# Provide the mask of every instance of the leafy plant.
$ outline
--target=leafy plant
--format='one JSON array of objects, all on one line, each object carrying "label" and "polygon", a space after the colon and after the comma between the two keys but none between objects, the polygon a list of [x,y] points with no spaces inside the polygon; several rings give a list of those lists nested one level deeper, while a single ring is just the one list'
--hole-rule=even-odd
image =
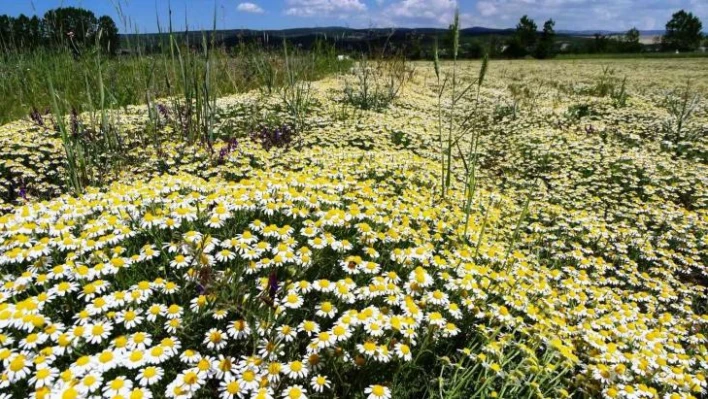
[{"label": "leafy plant", "polygon": [[360,61],[354,66],[353,71],[355,78],[354,85],[348,82],[345,91],[346,101],[361,109],[366,110],[380,111],[388,107],[399,95],[406,82],[410,77],[412,72],[408,67],[405,57],[401,55],[388,58],[380,57],[373,59],[366,55],[362,55]]},{"label": "leafy plant", "polygon": [[617,79],[615,75],[615,70],[607,66],[602,67],[602,73],[597,77],[594,86],[590,90],[590,94],[599,97],[605,97],[615,92],[616,87],[617,83]]},{"label": "leafy plant", "polygon": [[676,140],[683,138],[684,128],[687,122],[700,104],[700,96],[691,90],[690,82],[687,82],[685,87],[681,91],[676,90],[666,95],[663,102],[664,108],[668,111],[670,118],[665,122],[665,131],[670,134],[673,139]]},{"label": "leafy plant", "polygon": [[583,103],[575,104],[568,107],[566,114],[566,118],[573,120],[579,120],[585,117],[596,115],[591,104]]},{"label": "leafy plant", "polygon": [[[434,69],[437,83],[438,111],[438,137],[440,145],[441,167],[441,198],[445,199],[448,191],[451,187],[452,177],[453,150],[456,149],[465,168],[464,181],[464,204],[462,208],[465,214],[463,237],[467,240],[469,221],[477,185],[477,165],[479,161],[479,150],[480,132],[474,128],[474,121],[478,116],[477,112],[480,102],[481,88],[487,73],[489,60],[488,55],[484,56],[476,79],[467,82],[458,91],[457,59],[459,48],[459,10],[457,10],[451,27],[452,41],[452,71],[441,80],[442,73],[436,44],[434,55]],[[442,99],[445,94],[446,86],[450,81],[449,98],[449,108],[444,112],[447,116],[447,139],[443,135],[444,125]],[[472,94],[473,107],[464,111],[461,116],[456,114],[456,109],[458,105],[468,94]],[[469,137],[469,147],[465,154],[459,143],[464,137]]]},{"label": "leafy plant", "polygon": [[411,142],[411,139],[405,132],[401,131],[395,131],[391,133],[391,140],[395,145],[399,145],[405,148],[409,146]]},{"label": "leafy plant", "polygon": [[285,69],[285,81],[282,91],[282,99],[286,109],[294,121],[296,131],[301,131],[304,127],[307,114],[314,102],[311,83],[311,78],[316,57],[314,54],[300,55],[296,52],[292,53],[288,52],[287,42],[284,39],[283,46]]},{"label": "leafy plant", "polygon": [[274,54],[262,49],[257,49],[252,51],[248,66],[253,72],[258,83],[259,90],[264,94],[268,95],[272,94],[278,85],[279,81],[280,73],[282,69],[282,59]]},{"label": "leafy plant", "polygon": [[626,107],[629,96],[626,89],[627,77],[624,77],[620,86],[619,89],[614,90],[610,95],[613,101],[614,108],[622,108]]},{"label": "leafy plant", "polygon": [[511,95],[512,102],[511,107],[511,115],[512,119],[516,119],[518,115],[521,106],[526,100],[532,96],[531,90],[526,84],[519,82],[513,82],[508,85],[509,91]]}]

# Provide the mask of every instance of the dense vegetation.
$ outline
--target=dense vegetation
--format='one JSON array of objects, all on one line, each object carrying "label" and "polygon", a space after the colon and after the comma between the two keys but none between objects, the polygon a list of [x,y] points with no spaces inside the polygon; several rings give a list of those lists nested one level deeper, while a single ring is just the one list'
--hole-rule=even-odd
[{"label": "dense vegetation", "polygon": [[[137,52],[112,58],[95,49],[85,51],[78,59],[70,49],[40,49],[30,52],[7,52],[0,55],[0,121],[7,122],[32,114],[46,114],[52,110],[52,98],[56,96],[67,113],[95,112],[102,110],[149,102],[161,97],[184,96],[196,91],[203,91],[206,83],[211,96],[216,97],[251,90],[264,85],[270,87],[282,85],[286,77],[283,49],[269,50],[256,45],[242,46],[229,50],[222,48],[210,48],[209,34],[203,34],[207,41],[200,40],[198,48],[190,44],[180,45],[173,39],[163,52],[144,55]],[[312,61],[308,73],[312,80],[336,71],[348,68],[350,61],[337,61],[335,50],[323,43],[306,52]],[[296,58],[304,56],[304,52],[293,52]]]},{"label": "dense vegetation", "polygon": [[41,48],[50,49],[58,49],[69,48],[77,57],[84,48],[93,47],[100,47],[104,53],[115,54],[119,46],[118,28],[112,18],[105,15],[97,18],[94,13],[86,9],[71,7],[60,7],[46,12],[43,17],[34,16],[30,17],[23,14],[15,17],[0,14],[0,48],[3,52],[14,51],[27,52]]},{"label": "dense vegetation", "polygon": [[[401,90],[386,105],[368,111],[346,91],[387,93],[388,76],[399,76],[397,66],[376,63],[309,84],[292,75],[287,85],[216,100],[207,131],[200,129],[196,110],[187,117],[183,102],[164,99],[106,114],[114,130],[106,131],[91,113],[65,116],[67,135],[54,129],[62,115],[14,122],[1,128],[5,206],[0,224],[2,275],[0,314],[4,391],[17,398],[52,392],[83,397],[93,393],[142,397],[344,397],[395,398],[644,397],[695,398],[705,394],[707,314],[706,293],[707,216],[706,61],[682,60],[551,62],[526,61],[417,63]],[[365,81],[367,70],[378,74]]]},{"label": "dense vegetation", "polygon": [[[541,59],[553,57],[556,53],[591,54],[689,51],[696,51],[704,42],[702,21],[692,13],[680,10],[667,22],[665,34],[658,43],[648,44],[640,42],[640,32],[634,27],[622,35],[597,33],[591,36],[576,34],[556,34],[554,20],[547,20],[540,31],[535,21],[524,15],[514,29],[498,29],[476,28],[459,29],[460,42],[458,58],[480,58],[486,54],[492,58],[518,58],[528,56]],[[166,37],[173,33],[137,34],[125,33],[120,41],[117,27],[108,15],[97,18],[89,10],[67,7],[48,11],[42,18],[21,15],[15,18],[4,15],[0,17],[0,47],[25,51],[42,47],[47,48],[68,47],[77,55],[86,44],[93,46],[99,41],[104,53],[116,53],[121,46],[126,53],[161,53],[171,46]],[[432,59],[435,43],[445,43],[438,55],[443,59],[450,58],[451,31],[443,29],[394,29],[301,28],[269,31],[240,30],[223,30],[210,32],[210,43],[229,50],[246,45],[278,50],[285,39],[298,48],[310,49],[324,41],[340,53],[357,56],[375,49],[385,48],[393,54],[403,54],[409,59]],[[186,32],[172,35],[182,45],[201,46],[203,32]]]},{"label": "dense vegetation", "polygon": [[699,18],[691,13],[681,10],[673,14],[671,20],[666,25],[666,33],[662,38],[662,47],[667,50],[693,51],[700,46],[703,36],[702,32],[703,26]]}]

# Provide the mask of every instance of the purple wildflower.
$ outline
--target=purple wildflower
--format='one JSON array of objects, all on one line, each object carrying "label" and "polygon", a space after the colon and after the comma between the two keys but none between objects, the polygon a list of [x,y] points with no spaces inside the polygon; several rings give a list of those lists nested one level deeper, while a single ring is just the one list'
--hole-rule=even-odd
[{"label": "purple wildflower", "polygon": [[268,290],[269,296],[271,300],[275,298],[276,295],[279,288],[278,280],[275,271],[271,271],[271,272],[268,279]]},{"label": "purple wildflower", "polygon": [[258,130],[251,133],[250,136],[252,140],[258,143],[267,151],[274,147],[280,148],[289,146],[292,142],[294,138],[294,132],[290,126],[286,125],[273,128],[263,126]]},{"label": "purple wildflower", "polygon": [[33,106],[31,114],[30,112],[30,117],[35,124],[39,126],[44,127],[44,122],[41,113],[36,109],[38,108],[34,107]]},{"label": "purple wildflower", "polygon": [[72,107],[70,122],[71,120],[71,132],[74,137],[78,136],[79,132],[79,118],[78,111],[74,108]]},{"label": "purple wildflower", "polygon": [[165,120],[169,120],[169,111],[167,107],[164,104],[160,103],[158,104],[157,105],[157,109],[158,111],[162,116]]}]

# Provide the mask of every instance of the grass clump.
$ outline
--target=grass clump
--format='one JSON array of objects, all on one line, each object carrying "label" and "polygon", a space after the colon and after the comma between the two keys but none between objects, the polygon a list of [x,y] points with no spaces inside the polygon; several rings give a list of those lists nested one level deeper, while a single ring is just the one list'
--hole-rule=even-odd
[{"label": "grass clump", "polygon": [[363,110],[368,110],[380,112],[391,105],[399,95],[412,74],[404,56],[374,57],[362,55],[360,59],[354,66],[352,70],[355,78],[353,83],[348,81],[344,90],[345,101]]}]

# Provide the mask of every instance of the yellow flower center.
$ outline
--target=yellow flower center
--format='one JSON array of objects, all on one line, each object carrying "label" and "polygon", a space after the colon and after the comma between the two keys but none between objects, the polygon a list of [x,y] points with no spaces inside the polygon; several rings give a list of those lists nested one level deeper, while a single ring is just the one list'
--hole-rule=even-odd
[{"label": "yellow flower center", "polygon": [[295,361],[290,364],[290,369],[295,372],[298,372],[302,370],[303,368],[303,364],[299,361]]},{"label": "yellow flower center", "polygon": [[74,399],[78,398],[79,395],[77,390],[72,387],[70,387],[62,393],[62,399]]},{"label": "yellow flower center", "polygon": [[194,385],[198,381],[198,377],[196,373],[192,372],[189,372],[185,374],[184,378],[184,382],[189,385]]},{"label": "yellow flower center", "polygon": [[147,378],[152,378],[156,376],[157,374],[157,370],[155,367],[149,366],[151,367],[147,367],[143,372],[143,376]]},{"label": "yellow flower center", "polygon": [[226,387],[226,391],[230,394],[238,394],[240,391],[240,386],[238,382],[236,381],[232,381],[228,383]]},{"label": "yellow flower center", "polygon": [[86,356],[81,356],[83,357],[78,358],[76,362],[77,365],[80,366],[84,366],[90,363],[90,357]]},{"label": "yellow flower center", "polygon": [[295,387],[292,387],[289,392],[288,397],[291,399],[298,399],[302,397],[302,392],[299,388]]},{"label": "yellow flower center", "polygon": [[243,374],[242,376],[243,380],[247,382],[251,382],[255,380],[255,373],[251,370],[246,370]]}]

